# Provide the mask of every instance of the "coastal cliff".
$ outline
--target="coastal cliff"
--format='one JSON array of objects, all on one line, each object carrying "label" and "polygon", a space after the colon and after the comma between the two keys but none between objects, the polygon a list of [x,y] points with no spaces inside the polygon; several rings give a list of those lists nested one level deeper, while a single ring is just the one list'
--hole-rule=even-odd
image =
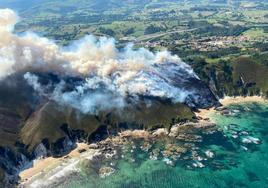
[{"label": "coastal cliff", "polygon": [[[16,184],[19,179],[18,175],[20,171],[31,166],[34,159],[52,156],[55,157],[63,156],[73,150],[76,146],[77,141],[89,143],[102,140],[109,135],[115,135],[121,130],[142,129],[153,130],[162,127],[169,129],[173,124],[181,122],[192,121],[196,119],[193,110],[199,108],[208,108],[219,104],[216,98],[210,90],[202,81],[190,78],[184,84],[189,90],[198,91],[189,96],[184,104],[180,103],[175,103],[166,99],[147,97],[140,97],[139,102],[127,107],[122,110],[102,111],[97,114],[85,114],[69,106],[61,106],[54,101],[43,97],[38,96],[22,77],[23,75],[18,74],[9,77],[2,81],[0,87],[1,92],[0,105],[1,105],[0,116],[1,120],[0,125],[1,140],[0,151],[0,156],[1,178],[5,179],[6,184],[11,186]],[[42,75],[42,82],[50,82],[56,79],[54,75]],[[74,84],[73,79],[69,79],[71,84]]]}]

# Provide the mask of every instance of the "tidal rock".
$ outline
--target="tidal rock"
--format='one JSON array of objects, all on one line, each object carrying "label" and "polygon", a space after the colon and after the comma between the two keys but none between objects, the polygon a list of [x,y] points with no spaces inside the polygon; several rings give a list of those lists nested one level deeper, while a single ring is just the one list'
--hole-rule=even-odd
[{"label": "tidal rock", "polygon": [[157,156],[151,155],[149,157],[150,160],[157,160],[158,159]]},{"label": "tidal rock", "polygon": [[153,158],[157,159],[159,157],[160,153],[160,149],[158,148],[154,148],[156,149],[153,149],[150,155],[150,159],[152,155],[152,159]]},{"label": "tidal rock", "polygon": [[218,107],[215,108],[216,111],[220,111],[227,110],[227,108],[222,106]]},{"label": "tidal rock", "polygon": [[99,147],[100,146],[94,143],[93,143],[89,145],[89,149],[98,149]]},{"label": "tidal rock", "polygon": [[177,136],[176,139],[179,140],[189,142],[202,142],[203,138],[202,140],[202,136],[198,135],[190,134],[181,134]]},{"label": "tidal rock", "polygon": [[236,109],[235,109],[231,112],[235,113],[239,113],[241,111]]},{"label": "tidal rock", "polygon": [[256,144],[260,144],[260,139],[249,136],[244,138],[243,137],[242,142],[245,144],[249,144],[253,143]]},{"label": "tidal rock", "polygon": [[178,135],[179,131],[179,125],[175,125],[171,127],[169,135],[171,137],[176,137]]},{"label": "tidal rock", "polygon": [[101,178],[104,178],[114,173],[115,171],[116,170],[111,167],[101,167],[99,170],[99,174]]},{"label": "tidal rock", "polygon": [[117,154],[117,151],[115,150],[110,151],[112,152],[106,153],[105,154],[105,158],[109,159],[113,157]]},{"label": "tidal rock", "polygon": [[173,161],[167,158],[164,158],[163,161],[168,165],[174,165]]},{"label": "tidal rock", "polygon": [[235,139],[239,137],[238,136],[237,134],[233,134],[232,137],[233,138]]},{"label": "tidal rock", "polygon": [[242,149],[246,151],[248,151],[248,148],[244,146],[241,146]]},{"label": "tidal rock", "polygon": [[87,151],[86,149],[80,149],[79,148],[78,153],[83,153]]},{"label": "tidal rock", "polygon": [[242,131],[238,134],[243,135],[248,135],[249,133],[245,131]]},{"label": "tidal rock", "polygon": [[147,152],[151,149],[152,145],[148,142],[144,142],[140,148],[141,150]]},{"label": "tidal rock", "polygon": [[204,168],[206,166],[204,164],[198,161],[194,163],[193,162],[193,166],[197,168],[197,167],[200,168]]},{"label": "tidal rock", "polygon": [[148,131],[142,130],[138,130],[130,131],[132,130],[128,130],[120,133],[119,134],[121,138],[126,138],[141,139],[149,139],[150,137],[150,133]]},{"label": "tidal rock", "polygon": [[213,158],[214,157],[214,153],[209,150],[208,149],[205,153],[208,158]]},{"label": "tidal rock", "polygon": [[160,128],[156,130],[151,134],[155,137],[167,136],[168,134],[168,130],[164,128]]},{"label": "tidal rock", "polygon": [[231,115],[231,111],[230,111],[226,109],[221,111],[221,115],[227,116]]},{"label": "tidal rock", "polygon": [[212,129],[215,129],[216,125],[215,123],[207,122],[200,122],[196,123],[190,122],[189,123],[179,124],[173,126],[170,130],[169,136],[171,137],[175,137],[182,133],[183,134],[187,134],[187,133],[191,134],[198,133],[201,131],[205,131],[204,132],[208,131]]},{"label": "tidal rock", "polygon": [[167,144],[165,149],[166,150],[162,151],[163,156],[167,158],[170,157],[168,158],[173,158],[175,160],[181,156],[183,154],[187,152],[187,149],[177,145],[173,144]]}]

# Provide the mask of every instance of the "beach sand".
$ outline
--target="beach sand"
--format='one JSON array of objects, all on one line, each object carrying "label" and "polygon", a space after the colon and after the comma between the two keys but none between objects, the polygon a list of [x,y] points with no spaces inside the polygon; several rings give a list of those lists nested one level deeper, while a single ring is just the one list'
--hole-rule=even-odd
[{"label": "beach sand", "polygon": [[[219,100],[222,105],[222,107],[225,107],[232,104],[238,104],[252,102],[264,103],[268,103],[268,100],[262,97],[258,96],[248,96],[244,97],[242,96],[239,96],[235,97],[224,97],[224,98]],[[209,109],[200,109],[199,112],[195,112],[196,116],[200,117],[204,120],[200,120],[202,121],[205,120],[206,121],[209,117],[210,114],[216,111],[215,108],[211,108]]]},{"label": "beach sand", "polygon": [[[49,158],[35,160],[33,163],[33,167],[30,168],[23,171],[19,174],[21,179],[20,185],[22,185],[22,187],[35,187],[34,185],[36,180],[42,179],[42,177],[44,177],[49,174],[50,179],[54,176],[58,176],[62,174],[64,175],[65,172],[75,170],[75,165],[82,159],[88,159],[94,156],[94,154],[98,151],[89,149],[89,145],[84,143],[77,143],[77,147],[67,155],[64,156],[59,158],[47,157]],[[83,151],[82,153],[80,152]]]}]

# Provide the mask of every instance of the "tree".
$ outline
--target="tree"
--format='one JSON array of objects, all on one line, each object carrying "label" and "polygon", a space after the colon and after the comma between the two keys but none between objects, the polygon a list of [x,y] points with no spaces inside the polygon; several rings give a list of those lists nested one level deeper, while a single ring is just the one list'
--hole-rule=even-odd
[{"label": "tree", "polygon": [[145,34],[150,34],[162,31],[163,29],[164,28],[157,26],[151,25],[149,26],[145,29],[144,35]]},{"label": "tree", "polygon": [[106,35],[113,36],[115,36],[115,32],[111,29],[107,28],[109,29],[102,27],[100,27],[99,30],[100,32]]},{"label": "tree", "polygon": [[126,36],[134,33],[135,29],[134,31],[134,28],[130,28],[122,32],[124,36]]}]

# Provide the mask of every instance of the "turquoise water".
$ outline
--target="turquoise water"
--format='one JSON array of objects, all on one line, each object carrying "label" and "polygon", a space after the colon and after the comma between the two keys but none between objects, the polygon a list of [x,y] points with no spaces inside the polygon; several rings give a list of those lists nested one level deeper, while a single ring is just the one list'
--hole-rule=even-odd
[{"label": "turquoise water", "polygon": [[[143,187],[148,188],[192,188],[197,187],[204,188],[229,187],[227,188],[238,187],[263,188],[268,187],[268,105],[255,103],[246,103],[248,104],[234,105],[228,107],[232,112],[230,116],[224,116],[219,113],[212,114],[210,118],[218,124],[219,130],[213,133],[207,134],[199,134],[203,138],[201,142],[188,142],[187,145],[191,145],[192,151],[189,150],[176,159],[170,159],[173,163],[173,165],[166,164],[163,156],[159,155],[157,160],[150,160],[150,151],[157,148],[163,149],[170,143],[180,146],[185,146],[185,142],[172,141],[162,140],[152,145],[148,152],[140,149],[143,141],[137,141],[125,146],[116,157],[109,161],[104,161],[105,165],[113,167],[116,171],[108,177],[101,178],[96,171],[97,163],[83,165],[81,173],[74,175],[62,186],[72,188],[132,188],[139,188]],[[204,152],[209,151],[214,154],[213,158],[209,158]],[[193,158],[193,151],[197,157]]]}]

